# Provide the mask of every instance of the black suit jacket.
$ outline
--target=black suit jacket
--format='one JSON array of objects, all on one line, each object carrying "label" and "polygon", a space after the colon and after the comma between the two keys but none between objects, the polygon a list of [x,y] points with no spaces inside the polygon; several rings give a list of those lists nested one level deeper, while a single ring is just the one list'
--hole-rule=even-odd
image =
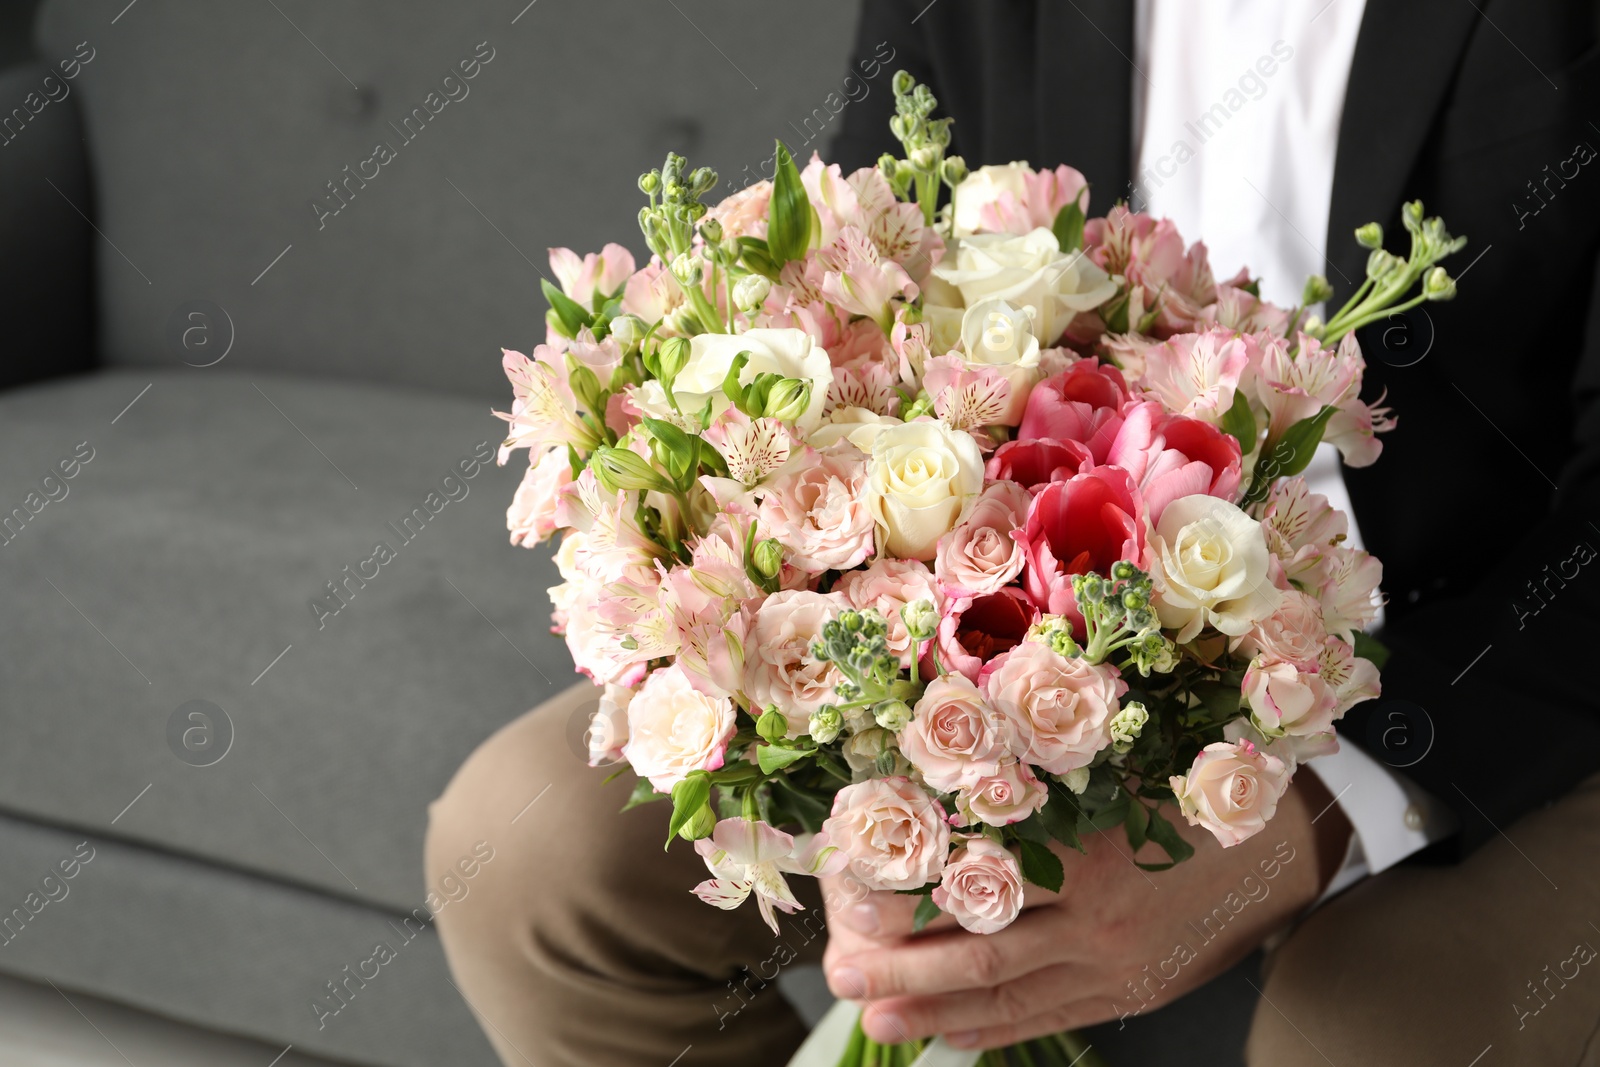
[{"label": "black suit jacket", "polygon": [[[1594,0],[1368,0],[1354,57],[1339,138],[1327,248],[1335,308],[1364,276],[1365,255],[1351,232],[1369,219],[1383,222],[1392,248],[1404,239],[1398,206],[1417,197],[1470,244],[1446,265],[1460,280],[1460,297],[1363,330],[1368,401],[1385,394],[1399,420],[1377,465],[1345,474],[1364,538],[1385,565],[1388,661],[1382,699],[1356,707],[1341,725],[1341,735],[1406,773],[1458,813],[1461,831],[1449,852],[1464,852],[1600,768],[1600,302],[1596,266],[1600,235],[1600,56]],[[865,0],[857,51],[866,60],[886,41],[896,52],[889,69],[904,68],[932,86],[953,126],[954,146],[970,165],[1026,160],[1041,168],[1067,162],[1088,176],[1097,214],[1130,195],[1133,17],[1131,0]],[[893,99],[886,87],[847,107],[832,157],[847,168],[870,165],[893,144],[887,125]]]}]

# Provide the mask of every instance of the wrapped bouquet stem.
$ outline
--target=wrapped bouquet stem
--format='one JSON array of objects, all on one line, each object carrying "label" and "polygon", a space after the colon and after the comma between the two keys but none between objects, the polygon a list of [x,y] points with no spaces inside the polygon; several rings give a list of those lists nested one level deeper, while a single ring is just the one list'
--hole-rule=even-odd
[{"label": "wrapped bouquet stem", "polygon": [[[1363,361],[1354,330],[1397,309],[1455,294],[1440,261],[1463,245],[1413,203],[1402,214],[1410,248],[1392,253],[1374,224],[1356,234],[1371,251],[1365,283],[1326,321],[1313,314],[1331,291],[1314,277],[1292,310],[1268,304],[1245,269],[1218,281],[1200,244],[1186,245],[1171,223],[1117,206],[1095,218],[1079,172],[1014,164],[967,173],[928,89],[898,74],[893,131],[904,152],[850,175],[814,156],[802,169],[779,144],[776,176],[707,205],[718,176],[675,155],[640,179],[646,264],[616,244],[588,256],[552,251],[546,343],[503,359],[514,393],[501,460],[527,448],[528,470],[507,515],[514,543],[560,538],[553,614],[580,671],[605,688],[590,734],[591,760],[637,776],[631,804],[661,803],[664,843],[697,850],[709,877],[689,890],[719,909],[755,906],[776,933],[779,914],[800,909],[787,878],[846,873],[867,890],[917,895],[917,929],[941,914],[976,938],[1004,929],[1021,912],[1025,885],[1072,892],[1068,868],[1088,834],[1119,833],[1150,872],[1181,863],[1194,852],[1174,822],[1204,827],[1226,848],[1261,831],[1300,764],[1338,747],[1334,725],[1352,705],[1379,695],[1382,650],[1362,632],[1379,611],[1380,562],[1347,542],[1348,519],[1299,477],[1324,441],[1356,467],[1376,461],[1390,412],[1361,398]],[[854,1028],[834,1051],[839,1066],[903,1064],[935,1054],[918,1043],[880,1047]],[[1072,1037],[1042,1034],[986,1063],[1094,1063]]]}]

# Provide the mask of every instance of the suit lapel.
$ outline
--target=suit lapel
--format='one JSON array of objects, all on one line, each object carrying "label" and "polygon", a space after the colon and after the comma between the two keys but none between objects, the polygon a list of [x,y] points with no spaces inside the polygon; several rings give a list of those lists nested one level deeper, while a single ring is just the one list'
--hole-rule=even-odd
[{"label": "suit lapel", "polygon": [[1039,168],[1064,163],[1082,170],[1092,186],[1091,211],[1102,215],[1117,199],[1127,199],[1131,168],[1131,78],[1138,77],[1133,68],[1133,0],[1037,0],[1036,70],[1037,158],[1029,161]]},{"label": "suit lapel", "polygon": [[1359,33],[1340,126],[1328,230],[1329,278],[1340,301],[1364,278],[1367,252],[1355,243],[1351,231],[1370,220],[1389,225],[1398,220],[1398,208],[1419,153],[1442,104],[1479,13],[1468,0],[1368,0]]}]

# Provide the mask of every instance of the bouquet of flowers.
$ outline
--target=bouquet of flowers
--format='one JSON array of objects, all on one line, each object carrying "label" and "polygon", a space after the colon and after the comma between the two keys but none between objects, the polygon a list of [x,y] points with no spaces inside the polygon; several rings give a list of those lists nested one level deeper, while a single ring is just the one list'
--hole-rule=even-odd
[{"label": "bouquet of flowers", "polygon": [[[1135,853],[1153,842],[1173,865],[1193,853],[1166,813],[1173,809],[1229,847],[1262,830],[1299,763],[1337,748],[1333,724],[1355,703],[1378,695],[1380,650],[1361,632],[1379,610],[1380,562],[1346,543],[1347,519],[1298,477],[1325,440],[1353,467],[1373,463],[1392,416],[1359,398],[1364,363],[1353,330],[1419,303],[1455,295],[1440,259],[1463,245],[1415,203],[1404,208],[1409,254],[1388,253],[1376,223],[1355,234],[1370,251],[1366,281],[1335,314],[1316,315],[1331,287],[1313,276],[1296,308],[1267,304],[1245,270],[1218,282],[1201,243],[1186,246],[1171,222],[1117,207],[1091,219],[1084,177],[1066,165],[1042,172],[1020,163],[968,172],[928,89],[898,73],[892,129],[905,151],[849,176],[815,157],[801,170],[779,143],[774,177],[706,206],[718,176],[675,155],[640,179],[647,265],[616,244],[593,256],[552,250],[547,343],[503,358],[515,395],[499,460],[527,447],[531,462],[507,516],[514,544],[560,536],[554,618],[581,672],[605,688],[589,737],[593,764],[624,762],[639,777],[630,805],[670,798],[665,836],[692,842],[711,874],[692,891],[719,909],[753,902],[776,933],[777,914],[801,908],[784,875],[847,873],[867,888],[919,894],[918,925],[944,912],[978,935],[1002,929],[1019,915],[1025,882],[1059,891],[1065,855],[1088,834],[1120,829]],[[841,1063],[911,1063],[920,1046],[876,1047],[857,1029]],[[1031,1043],[1024,1062],[1067,1063],[1059,1040]]]}]

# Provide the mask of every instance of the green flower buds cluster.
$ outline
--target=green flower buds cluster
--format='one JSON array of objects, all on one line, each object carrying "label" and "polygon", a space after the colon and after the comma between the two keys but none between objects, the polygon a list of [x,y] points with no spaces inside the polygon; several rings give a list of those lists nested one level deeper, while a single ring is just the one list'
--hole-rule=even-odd
[{"label": "green flower buds cluster", "polygon": [[708,210],[700,199],[716,185],[719,179],[716,171],[703,167],[688,171],[686,158],[670,152],[662,168],[641,175],[638,188],[649,197],[650,204],[640,210],[640,226],[649,248],[669,264],[692,247],[695,226]]},{"label": "green flower buds cluster", "polygon": [[1103,662],[1113,651],[1126,650],[1131,657],[1129,662],[1147,676],[1151,670],[1170,669],[1175,660],[1169,653],[1170,643],[1160,631],[1160,623],[1152,604],[1153,584],[1149,575],[1130,562],[1119,561],[1111,566],[1109,578],[1092,573],[1074,576],[1073,583],[1075,597],[1083,618],[1088,641],[1080,654],[1091,663]]},{"label": "green flower buds cluster", "polygon": [[875,610],[864,611],[847,610],[823,625],[821,637],[812,645],[812,654],[818,660],[834,664],[845,677],[836,687],[836,693],[847,701],[883,699],[889,695],[890,685],[899,678],[899,659],[888,647],[886,622]]},{"label": "green flower buds cluster", "polygon": [[[1383,228],[1373,221],[1355,230],[1356,241],[1369,251],[1365,279],[1344,305],[1324,323],[1308,322],[1304,331],[1331,345],[1351,331],[1393,316],[1427,301],[1450,300],[1456,295],[1456,283],[1437,262],[1465,247],[1466,238],[1451,236],[1440,217],[1425,217],[1421,200],[1403,204],[1401,218],[1411,242],[1408,256],[1402,257],[1385,250]],[[1420,292],[1411,296],[1420,281]]]},{"label": "green flower buds cluster", "polygon": [[796,421],[810,408],[812,397],[812,385],[811,381],[789,378],[773,372],[758,373],[748,384],[741,384],[740,377],[749,360],[749,352],[740,352],[732,362],[723,382],[723,391],[738,409],[753,418],[769,417],[788,422]]}]

